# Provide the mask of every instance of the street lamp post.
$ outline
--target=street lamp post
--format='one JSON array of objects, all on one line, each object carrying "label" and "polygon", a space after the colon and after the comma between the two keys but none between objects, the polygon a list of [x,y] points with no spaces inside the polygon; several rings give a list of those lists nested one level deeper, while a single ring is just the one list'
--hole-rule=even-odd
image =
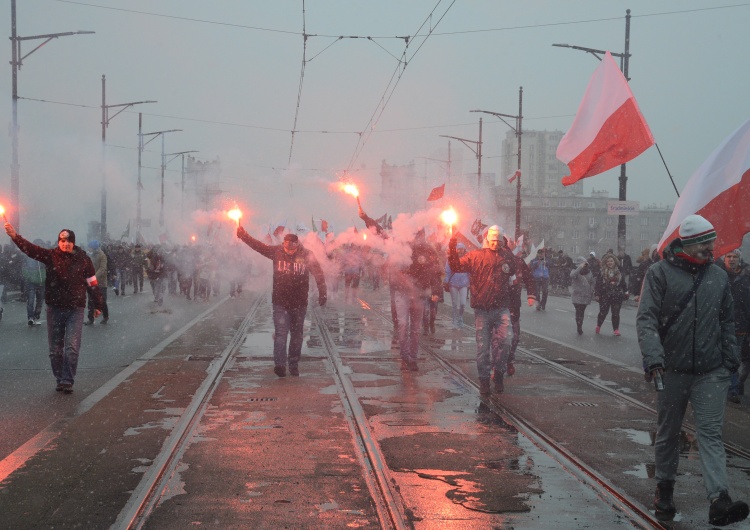
[{"label": "street lamp post", "polygon": [[[176,129],[143,133],[141,132],[142,124],[142,113],[139,113],[139,139],[138,162],[137,206],[136,229],[136,237],[140,236],[142,224],[141,213],[141,191],[143,188],[141,178],[141,167],[142,153],[146,145],[158,137],[162,136],[162,156],[161,179],[161,199],[160,226],[163,226],[163,210],[164,188],[164,170],[165,164],[164,143],[164,139],[163,135],[167,133],[183,131],[180,129]],[[143,140],[145,136],[152,136],[145,144]]]},{"label": "street lamp post", "polygon": [[[11,195],[10,199],[12,207],[9,213],[11,222],[18,230],[20,226],[20,187],[19,182],[20,166],[18,158],[18,98],[18,72],[23,64],[23,60],[53,39],[61,37],[82,34],[94,34],[94,31],[79,31],[58,33],[21,37],[17,35],[16,20],[16,0],[11,0],[11,24],[12,58],[11,62],[12,70],[12,123],[11,127],[12,147],[11,174]],[[21,41],[45,39],[44,41],[26,54],[22,56],[21,47]]]},{"label": "street lamp post", "polygon": [[[631,9],[626,9],[625,40],[625,49],[624,53],[609,53],[613,56],[621,58],[621,68],[625,78],[629,83],[629,59],[631,55],[629,52],[630,38],[630,27]],[[618,218],[618,252],[624,252],[626,247],[626,216],[621,214]],[[619,188],[619,201],[626,201],[627,178],[626,169],[626,164],[622,163],[620,167]],[[606,55],[606,50],[595,49],[565,44],[553,44],[553,46],[573,49],[590,53],[600,60],[605,53]]]},{"label": "street lamp post", "polygon": [[[479,140],[477,141],[467,139],[453,136],[443,135],[439,136],[452,139],[459,141],[475,153],[478,161],[477,182],[477,219],[481,218],[481,198],[480,194],[481,190],[481,179],[482,171],[481,167],[482,161],[482,118],[479,119]],[[471,147],[473,143],[475,147]]]},{"label": "street lamp post", "polygon": [[[521,234],[521,207],[522,203],[521,196],[521,176],[522,154],[522,104],[523,88],[519,86],[519,108],[517,116],[482,110],[473,110],[469,112],[477,112],[489,114],[497,117],[507,125],[515,132],[517,139],[517,159],[516,190],[516,205],[515,228],[515,238],[517,242]],[[511,126],[504,118],[511,118],[516,120],[516,127]]]},{"label": "street lamp post", "polygon": [[[106,78],[102,74],[102,119],[101,123],[102,127],[102,179],[101,202],[101,215],[100,238],[102,242],[106,239],[107,229],[107,199],[106,176],[106,131],[110,121],[119,114],[131,107],[136,105],[148,103],[156,103],[156,101],[151,100],[109,105],[106,104]],[[117,112],[110,117],[108,109],[120,108]]]}]

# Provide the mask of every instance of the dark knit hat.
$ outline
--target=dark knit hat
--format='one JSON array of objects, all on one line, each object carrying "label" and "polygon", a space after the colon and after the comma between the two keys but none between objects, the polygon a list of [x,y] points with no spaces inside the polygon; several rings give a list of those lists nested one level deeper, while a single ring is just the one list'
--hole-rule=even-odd
[{"label": "dark knit hat", "polygon": [[682,242],[683,246],[687,246],[705,243],[716,239],[717,235],[713,225],[703,217],[699,215],[690,215],[684,219],[680,225],[678,234]]},{"label": "dark knit hat", "polygon": [[58,237],[58,241],[64,239],[74,244],[75,244],[75,234],[72,230],[68,229],[64,229],[59,232]]},{"label": "dark knit hat", "polygon": [[294,243],[298,243],[299,239],[297,235],[289,233],[284,236],[284,241],[292,242]]}]

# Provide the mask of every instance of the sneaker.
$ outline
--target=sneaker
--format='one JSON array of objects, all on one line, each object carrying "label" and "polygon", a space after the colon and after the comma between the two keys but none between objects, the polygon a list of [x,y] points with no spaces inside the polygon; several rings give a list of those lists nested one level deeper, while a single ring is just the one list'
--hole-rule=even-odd
[{"label": "sneaker", "polygon": [[480,394],[484,396],[492,394],[491,393],[490,384],[490,380],[488,379],[480,379]]},{"label": "sneaker", "polygon": [[654,500],[655,515],[659,521],[672,521],[676,513],[676,510],[673,499],[674,481],[665,480],[657,483]]},{"label": "sneaker", "polygon": [[71,383],[61,383],[60,386],[62,387],[61,390],[64,394],[72,394],[73,392],[73,384]]},{"label": "sneaker", "polygon": [[618,337],[622,336],[621,335],[618,329],[616,329],[613,331],[613,335]]},{"label": "sneaker", "polygon": [[497,393],[502,393],[504,392],[504,388],[503,375],[502,373],[495,372],[494,377],[493,375],[494,387],[494,391]]},{"label": "sneaker", "polygon": [[296,364],[290,364],[289,367],[289,375],[292,376],[297,377],[299,376],[299,372],[298,365]]},{"label": "sneaker", "polygon": [[709,523],[713,525],[724,526],[747,519],[750,509],[747,503],[740,501],[733,502],[726,491],[720,493],[720,496],[711,503],[709,513]]},{"label": "sneaker", "polygon": [[285,377],[286,375],[286,369],[283,365],[278,365],[274,367],[274,373],[279,377]]},{"label": "sneaker", "polygon": [[115,295],[118,296],[119,296],[120,292],[119,294],[119,290],[120,289],[116,288],[114,290]]},{"label": "sneaker", "polygon": [[600,326],[596,326],[595,331],[596,334],[600,334],[600,328],[601,330]]},{"label": "sneaker", "polygon": [[577,333],[580,335],[584,334],[583,333],[582,327],[578,327],[577,329]]},{"label": "sneaker", "polygon": [[35,323],[33,319],[29,319],[27,323],[29,325],[27,326],[31,326],[35,325]]},{"label": "sneaker", "polygon": [[728,395],[728,400],[733,403],[738,404],[742,403],[741,402],[741,397],[735,392],[733,392]]},{"label": "sneaker", "polygon": [[101,322],[102,325],[104,325],[108,323],[108,318],[103,318]]},{"label": "sneaker", "polygon": [[64,388],[64,387],[63,383],[57,382],[55,390],[58,392],[62,392]]},{"label": "sneaker", "polygon": [[36,326],[40,326],[42,323],[40,319],[41,318],[35,318],[34,321],[34,325]]}]

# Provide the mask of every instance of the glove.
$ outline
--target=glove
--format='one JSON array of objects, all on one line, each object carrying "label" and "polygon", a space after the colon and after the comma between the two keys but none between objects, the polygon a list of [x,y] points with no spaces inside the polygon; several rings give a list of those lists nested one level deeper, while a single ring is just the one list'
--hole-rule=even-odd
[{"label": "glove", "polygon": [[536,299],[535,298],[530,296],[527,300],[529,307],[533,307]]},{"label": "glove", "polygon": [[327,295],[325,294],[319,294],[319,303],[320,307],[324,307],[326,305],[327,301]]},{"label": "glove", "polygon": [[239,238],[241,238],[248,234],[242,226],[238,226],[237,228],[236,235]]},{"label": "glove", "polygon": [[457,238],[453,237],[449,240],[448,248],[452,251],[456,249],[457,247],[457,242],[458,244]]}]

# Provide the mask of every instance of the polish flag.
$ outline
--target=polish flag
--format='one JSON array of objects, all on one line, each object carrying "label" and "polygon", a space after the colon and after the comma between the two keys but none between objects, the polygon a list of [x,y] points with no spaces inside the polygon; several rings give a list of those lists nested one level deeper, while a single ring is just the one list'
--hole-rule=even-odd
[{"label": "polish flag", "polygon": [[557,158],[569,166],[570,175],[563,177],[562,184],[566,186],[588,177],[593,176],[627,162],[635,158],[655,143],[653,136],[640,110],[625,78],[609,52],[606,53],[601,63],[592,76],[572,125],[559,144],[556,154]]},{"label": "polish flag", "polygon": [[750,231],[750,211],[747,206],[750,195],[750,121],[749,119],[719,145],[702,165],[691,176],[675,206],[667,228],[659,244],[659,252],[678,235],[679,225],[688,215],[697,214],[703,216],[712,223],[717,232],[717,238],[714,245],[714,256],[721,256],[741,246],[744,235]]}]

